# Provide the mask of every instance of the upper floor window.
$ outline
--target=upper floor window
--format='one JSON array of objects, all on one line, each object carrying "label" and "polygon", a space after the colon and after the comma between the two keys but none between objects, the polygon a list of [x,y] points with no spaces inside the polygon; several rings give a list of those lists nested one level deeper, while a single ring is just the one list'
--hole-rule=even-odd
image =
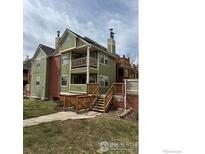
[{"label": "upper floor window", "polygon": [[104,63],[104,55],[102,54],[100,54],[100,63]]},{"label": "upper floor window", "polygon": [[69,58],[68,54],[63,54],[62,57],[62,64],[68,64],[69,60]]},{"label": "upper floor window", "polygon": [[109,61],[108,60],[108,56],[105,56],[105,64],[108,65]]},{"label": "upper floor window", "polygon": [[107,65],[109,64],[109,61],[108,56],[101,53],[100,56],[100,63]]},{"label": "upper floor window", "polygon": [[36,63],[37,68],[39,68],[41,64],[41,61],[39,60],[37,60]]}]

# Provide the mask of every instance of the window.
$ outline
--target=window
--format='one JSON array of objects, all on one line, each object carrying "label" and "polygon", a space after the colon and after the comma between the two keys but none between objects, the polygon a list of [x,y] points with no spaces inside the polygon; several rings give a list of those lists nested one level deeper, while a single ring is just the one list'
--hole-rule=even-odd
[{"label": "window", "polygon": [[97,83],[97,75],[95,74],[91,74],[89,77],[89,83]]},{"label": "window", "polygon": [[84,74],[71,74],[71,84],[86,84],[86,75]]},{"label": "window", "polygon": [[104,81],[104,85],[107,86],[109,85],[108,79],[105,79]]},{"label": "window", "polygon": [[61,79],[61,86],[67,86],[68,82],[68,76],[62,76]]},{"label": "window", "polygon": [[109,81],[108,76],[105,76],[101,75],[100,78],[100,85],[104,87],[110,86],[109,85]]},{"label": "window", "polygon": [[108,57],[107,55],[101,54],[100,55],[100,63],[107,65],[108,65],[109,62]]},{"label": "window", "polygon": [[104,63],[104,55],[102,54],[100,54],[100,61],[103,65]]},{"label": "window", "polygon": [[41,62],[40,60],[37,60],[36,63],[37,68],[40,68]]},{"label": "window", "polygon": [[68,54],[63,54],[62,57],[62,64],[68,64],[69,60],[69,58]]},{"label": "window", "polygon": [[108,65],[108,58],[109,57],[105,56],[105,64]]},{"label": "window", "polygon": [[40,84],[40,77],[36,77],[36,86],[39,86]]}]

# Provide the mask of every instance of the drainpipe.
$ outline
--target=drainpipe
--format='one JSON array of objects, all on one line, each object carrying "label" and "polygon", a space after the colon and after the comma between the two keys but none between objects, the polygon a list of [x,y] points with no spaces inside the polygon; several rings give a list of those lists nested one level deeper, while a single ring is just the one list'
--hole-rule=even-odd
[{"label": "drainpipe", "polygon": [[127,96],[126,89],[127,80],[125,78],[124,81],[124,109],[128,108],[127,107],[126,96]]}]

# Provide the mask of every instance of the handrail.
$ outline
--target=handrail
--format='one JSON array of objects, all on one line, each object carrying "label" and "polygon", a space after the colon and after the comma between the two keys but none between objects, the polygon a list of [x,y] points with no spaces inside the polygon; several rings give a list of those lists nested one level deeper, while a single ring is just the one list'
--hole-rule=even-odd
[{"label": "handrail", "polygon": [[106,96],[104,98],[104,112],[107,112],[107,110],[113,97],[114,90],[114,86],[112,85],[106,94]]},{"label": "handrail", "polygon": [[93,92],[93,90],[94,92],[97,87],[98,85],[99,87],[99,83],[88,83],[87,86],[87,94],[92,94]]},{"label": "handrail", "polygon": [[[86,61],[87,57],[80,57],[82,58],[72,59],[71,62],[71,67],[73,68],[77,67],[75,68],[79,67],[82,67],[87,65]],[[89,57],[90,61],[90,66],[97,67],[97,59],[92,57]]]},{"label": "handrail", "polygon": [[[80,104],[81,106],[82,104],[83,108],[90,108],[95,102],[96,101],[99,94],[99,85],[98,85],[91,95],[86,94],[88,95],[78,96],[76,98],[76,109],[77,113],[80,108],[79,107]],[[83,99],[83,102],[78,101],[81,99]],[[94,100],[93,98],[94,96]]]},{"label": "handrail", "polygon": [[[97,98],[99,94],[99,85],[98,85],[91,95],[91,103],[90,107],[92,107],[97,99]],[[92,100],[92,99],[94,95],[95,99]]]}]

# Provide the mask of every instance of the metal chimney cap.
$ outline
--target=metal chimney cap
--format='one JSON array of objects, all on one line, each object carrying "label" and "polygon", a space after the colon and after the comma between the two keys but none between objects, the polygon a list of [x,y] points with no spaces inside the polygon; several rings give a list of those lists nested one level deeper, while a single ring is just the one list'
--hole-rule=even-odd
[{"label": "metal chimney cap", "polygon": [[113,28],[108,29],[110,30],[110,38],[113,39],[114,39],[114,35]]},{"label": "metal chimney cap", "polygon": [[57,36],[60,37],[60,31],[57,31]]}]

